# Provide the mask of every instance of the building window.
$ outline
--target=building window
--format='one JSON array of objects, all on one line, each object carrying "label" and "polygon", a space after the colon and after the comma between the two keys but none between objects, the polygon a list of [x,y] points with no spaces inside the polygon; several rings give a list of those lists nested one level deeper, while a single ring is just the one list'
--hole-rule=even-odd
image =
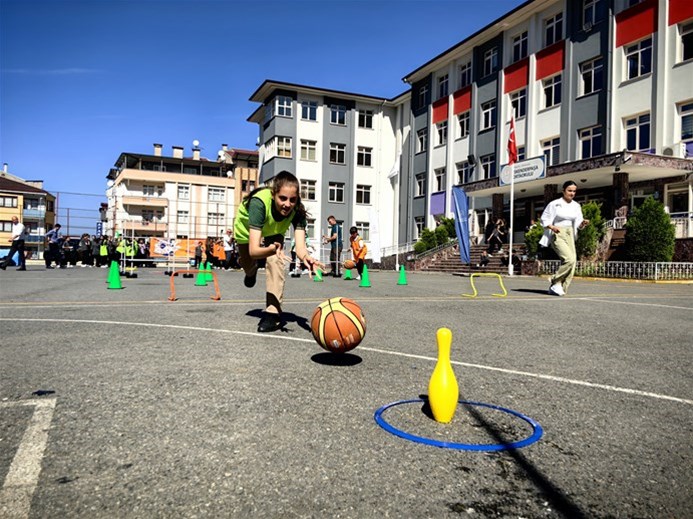
[{"label": "building window", "polygon": [[600,18],[599,17],[601,0],[584,0],[583,9],[583,28],[586,30],[590,30],[592,26],[598,22]]},{"label": "building window", "polygon": [[189,219],[189,211],[184,211],[178,210],[177,212],[177,216],[176,220],[178,224],[187,224]]},{"label": "building window", "polygon": [[418,153],[427,151],[427,130],[425,128],[417,131],[417,147],[416,152]]},{"label": "building window", "polygon": [[544,101],[544,108],[549,108],[561,104],[561,85],[561,74],[556,75],[543,81]]},{"label": "building window", "polygon": [[427,103],[428,89],[428,85],[423,85],[419,90],[419,94],[418,96],[419,102],[418,106],[421,107],[425,106]]},{"label": "building window", "polygon": [[601,57],[584,63],[580,65],[581,81],[579,95],[586,95],[601,90],[603,87],[603,61]]},{"label": "building window", "polygon": [[344,189],[345,185],[344,183],[330,182],[328,186],[328,198],[329,202],[344,203]]},{"label": "building window", "polygon": [[330,163],[343,165],[346,164],[345,158],[346,154],[346,145],[337,143],[330,143],[330,158],[329,156]]},{"label": "building window", "polygon": [[367,222],[358,222],[359,221],[355,222],[359,236],[365,241],[369,241],[370,237],[369,227],[369,223]]},{"label": "building window", "polygon": [[439,99],[448,96],[448,75],[446,74],[438,78],[438,97]]},{"label": "building window", "polygon": [[357,165],[360,166],[371,167],[372,163],[372,148],[359,146],[357,149]]},{"label": "building window", "polygon": [[679,27],[681,42],[681,60],[686,61],[693,58],[693,21]]},{"label": "building window", "polygon": [[488,102],[481,105],[482,112],[481,123],[481,130],[489,129],[495,127],[496,123],[496,102],[497,101],[493,100]]},{"label": "building window", "polygon": [[371,202],[370,195],[371,186],[365,185],[356,185],[356,204],[365,205],[370,205]]},{"label": "building window", "polygon": [[559,164],[560,158],[560,138],[556,137],[551,139],[546,140],[541,143],[547,166],[551,166]]},{"label": "building window", "polygon": [[143,196],[154,196],[155,194],[155,186],[151,185],[143,185]]},{"label": "building window", "polygon": [[1,196],[0,197],[0,207],[10,207],[14,208],[18,207],[18,201],[17,197]]},{"label": "building window", "polygon": [[309,201],[316,201],[316,181],[312,180],[300,180],[300,196],[302,200]]},{"label": "building window", "polygon": [[217,188],[209,187],[208,190],[208,201],[215,202],[223,202],[225,199],[225,188]]},{"label": "building window", "polygon": [[442,121],[436,124],[437,138],[437,145],[440,146],[447,144],[447,134],[448,126],[447,121]]},{"label": "building window", "polygon": [[517,160],[520,161],[525,160],[526,156],[526,150],[525,146],[519,146],[517,149],[517,153],[518,157]]},{"label": "building window", "polygon": [[526,31],[513,38],[513,62],[516,62],[527,57],[528,53],[528,32]]},{"label": "building window", "polygon": [[314,161],[316,160],[316,155],[317,143],[316,141],[301,139],[301,160]]},{"label": "building window", "polygon": [[276,101],[275,115],[280,116],[288,117],[292,117],[292,106],[293,98],[286,96],[277,96]]},{"label": "building window", "polygon": [[315,236],[315,219],[309,218],[308,220],[307,218],[306,233],[306,237],[309,238],[314,238]]},{"label": "building window", "polygon": [[277,137],[277,156],[284,158],[292,158],[292,137],[283,137],[279,136],[281,137]]},{"label": "building window", "polygon": [[468,136],[469,134],[470,115],[470,111],[465,111],[467,112],[462,113],[457,116],[458,124],[458,138],[463,138]]},{"label": "building window", "polygon": [[317,121],[317,102],[313,101],[303,101],[301,110],[302,112],[302,120]]},{"label": "building window", "polygon": [[154,211],[150,209],[142,209],[141,214],[141,218],[142,222],[146,222],[149,223],[153,221],[154,217]]},{"label": "building window", "polygon": [[526,116],[527,108],[527,89],[523,88],[510,94],[511,103],[515,117],[517,118],[521,118]]},{"label": "building window", "polygon": [[693,141],[693,103],[688,103],[680,106],[679,111],[681,115],[681,140],[686,142]]},{"label": "building window", "polygon": [[177,198],[180,200],[189,200],[190,196],[190,186],[188,185],[180,185],[180,183],[177,187]]},{"label": "building window", "polygon": [[416,175],[415,180],[416,185],[415,188],[415,197],[425,196],[426,192],[426,173],[420,173]]},{"label": "building window", "polygon": [[358,125],[360,128],[373,129],[373,110],[360,110],[358,113]]},{"label": "building window", "polygon": [[441,192],[446,190],[446,172],[445,168],[438,168],[440,169],[435,169],[434,173],[435,177],[435,192]]},{"label": "building window", "polygon": [[650,148],[650,114],[649,113],[625,119],[626,143],[626,148],[630,151],[648,151]]},{"label": "building window", "polygon": [[241,188],[242,192],[249,192],[255,189],[255,181],[251,180],[241,180]]},{"label": "building window", "polygon": [[602,131],[600,126],[579,130],[579,135],[581,155],[580,158],[585,159],[600,155],[602,152]]},{"label": "building window", "polygon": [[485,178],[488,179],[497,177],[496,158],[494,153],[489,155],[483,156],[480,159],[481,164],[485,173]]},{"label": "building window", "polygon": [[652,61],[652,38],[650,37],[635,44],[625,47],[624,50],[626,57],[626,63],[627,69],[626,76],[628,80],[636,78],[650,73]]},{"label": "building window", "polygon": [[484,53],[483,64],[483,76],[485,77],[491,74],[497,70],[498,64],[498,50],[495,46]]},{"label": "building window", "polygon": [[472,80],[472,65],[471,61],[464,64],[458,66],[458,81],[460,89],[467,86],[471,84]]},{"label": "building window", "polygon": [[330,108],[331,113],[331,117],[330,122],[333,124],[342,125],[346,125],[346,106],[342,105],[332,105]]},{"label": "building window", "polygon": [[223,225],[224,223],[225,217],[224,213],[220,213],[210,212],[209,214],[208,212],[207,224],[210,225]]},{"label": "building window", "polygon": [[456,167],[459,179],[459,184],[464,184],[468,183],[472,181],[473,166],[467,161],[463,162],[456,163]]},{"label": "building window", "polygon": [[418,241],[425,227],[424,217],[423,216],[419,216],[414,218],[416,235],[415,237]]},{"label": "building window", "polygon": [[546,19],[544,23],[545,46],[549,46],[561,40],[562,38],[562,32],[563,18],[562,13],[558,13],[553,17]]}]

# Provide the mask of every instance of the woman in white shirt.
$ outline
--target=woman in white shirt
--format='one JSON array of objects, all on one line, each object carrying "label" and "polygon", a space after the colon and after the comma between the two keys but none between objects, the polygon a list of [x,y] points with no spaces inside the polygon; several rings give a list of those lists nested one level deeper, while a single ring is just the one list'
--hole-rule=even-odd
[{"label": "woman in white shirt", "polygon": [[576,182],[568,181],[563,184],[563,192],[562,197],[550,202],[546,207],[541,217],[541,223],[545,230],[544,234],[539,243],[543,246],[551,246],[561,260],[561,265],[557,272],[552,276],[549,294],[560,296],[565,295],[573,277],[577,260],[575,246],[578,230],[589,224],[589,220],[583,219],[581,205],[574,201],[577,188]]}]

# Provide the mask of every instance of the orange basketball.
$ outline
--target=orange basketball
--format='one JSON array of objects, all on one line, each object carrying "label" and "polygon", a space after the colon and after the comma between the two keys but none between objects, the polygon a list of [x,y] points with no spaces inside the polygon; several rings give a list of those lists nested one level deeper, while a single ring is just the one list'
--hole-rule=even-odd
[{"label": "orange basketball", "polygon": [[366,329],[365,317],[359,305],[353,300],[342,297],[334,297],[320,304],[315,310],[311,319],[311,329],[313,336],[320,346],[326,350],[336,353],[343,353],[354,349],[362,340],[365,335]]},{"label": "orange basketball", "polygon": [[356,263],[352,260],[351,260],[348,259],[343,262],[343,267],[346,269],[352,269],[356,267]]}]

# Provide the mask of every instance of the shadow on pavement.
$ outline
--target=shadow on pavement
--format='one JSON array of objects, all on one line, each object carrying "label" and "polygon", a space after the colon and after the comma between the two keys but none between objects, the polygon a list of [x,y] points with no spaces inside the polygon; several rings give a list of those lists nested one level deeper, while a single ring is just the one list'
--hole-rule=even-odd
[{"label": "shadow on pavement", "polygon": [[353,366],[362,362],[362,358],[360,356],[348,353],[339,354],[335,353],[324,352],[316,354],[311,357],[311,360],[317,364],[335,366]]}]

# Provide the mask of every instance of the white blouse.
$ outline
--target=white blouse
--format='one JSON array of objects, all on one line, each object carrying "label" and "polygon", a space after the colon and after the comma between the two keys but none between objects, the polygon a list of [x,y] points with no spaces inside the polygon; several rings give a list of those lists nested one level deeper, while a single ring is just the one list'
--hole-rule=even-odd
[{"label": "white blouse", "polygon": [[576,241],[578,230],[583,221],[581,205],[573,200],[569,203],[561,197],[547,204],[540,220],[542,225],[545,229],[544,234],[539,243],[543,246],[548,246],[553,232],[547,228],[550,225],[558,227],[573,227],[573,236]]}]

